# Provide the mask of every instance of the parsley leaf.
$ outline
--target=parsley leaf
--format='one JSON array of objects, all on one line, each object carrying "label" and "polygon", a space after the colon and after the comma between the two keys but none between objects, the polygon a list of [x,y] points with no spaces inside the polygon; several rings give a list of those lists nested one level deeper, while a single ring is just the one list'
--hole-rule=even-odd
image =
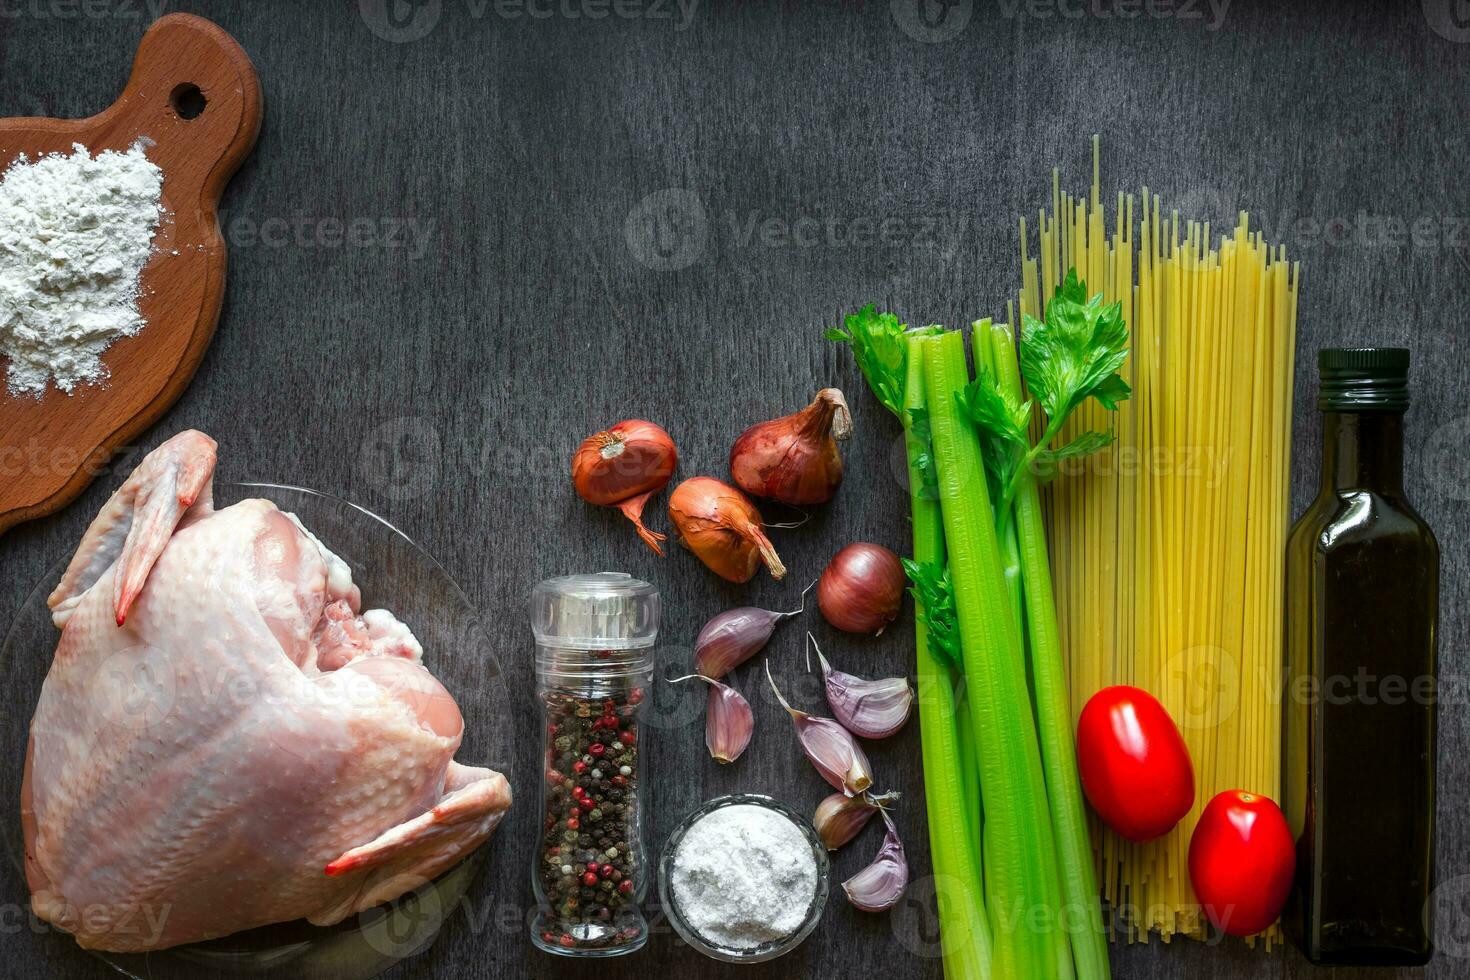
[{"label": "parsley leaf", "polygon": [[1089,397],[1094,397],[1110,410],[1130,395],[1131,389],[1117,372],[1128,356],[1128,335],[1119,302],[1104,306],[1101,292],[1089,300],[1083,283],[1072,268],[1045,309],[1045,322],[1025,315],[1020,348],[1020,368],[1028,389],[1037,400],[1052,424],[1062,420]]}]

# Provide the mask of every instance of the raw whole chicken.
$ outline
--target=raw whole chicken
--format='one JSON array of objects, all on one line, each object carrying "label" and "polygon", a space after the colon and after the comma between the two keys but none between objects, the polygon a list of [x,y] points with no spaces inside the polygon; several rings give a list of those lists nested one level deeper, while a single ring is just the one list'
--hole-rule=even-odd
[{"label": "raw whole chicken", "polygon": [[81,946],[123,952],[158,949],[301,917],[325,926],[410,891],[447,869],[487,839],[511,803],[504,776],[454,762],[464,723],[454,699],[420,663],[422,650],[410,630],[385,610],[363,611],[348,568],[292,516],[259,498],[214,511],[211,490],[216,444],[204,434],[186,430],[147,456],[96,517],[49,602],[62,635],[33,719],[22,790],[25,869],[36,915],[74,934]]}]

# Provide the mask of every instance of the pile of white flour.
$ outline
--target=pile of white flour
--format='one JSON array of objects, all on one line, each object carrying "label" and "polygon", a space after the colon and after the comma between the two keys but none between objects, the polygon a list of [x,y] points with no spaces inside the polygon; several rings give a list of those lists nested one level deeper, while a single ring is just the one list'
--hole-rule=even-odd
[{"label": "pile of white flour", "polygon": [[126,152],[104,151],[93,159],[85,146],[74,144],[72,155],[54,154],[32,161],[22,157],[0,176],[0,355],[9,359],[7,385],[11,394],[42,396],[51,380],[64,392],[106,379],[101,354],[117,339],[138,333],[146,324],[138,309],[139,274],[150,257],[153,237],[159,221],[163,172],[147,159],[139,144]]}]

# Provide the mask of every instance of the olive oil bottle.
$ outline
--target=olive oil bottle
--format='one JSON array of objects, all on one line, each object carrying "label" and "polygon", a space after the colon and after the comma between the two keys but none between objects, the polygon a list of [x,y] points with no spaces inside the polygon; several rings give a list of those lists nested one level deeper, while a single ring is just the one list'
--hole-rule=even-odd
[{"label": "olive oil bottle", "polygon": [[1307,958],[1318,964],[1423,965],[1431,955],[1430,899],[1433,877],[1436,740],[1436,647],[1439,553],[1434,535],[1406,500],[1403,488],[1403,416],[1409,405],[1409,351],[1397,348],[1325,349],[1319,355],[1323,448],[1321,490],[1289,535],[1286,560],[1286,674],[1283,695],[1283,798],[1297,846],[1296,880],[1282,923]]}]

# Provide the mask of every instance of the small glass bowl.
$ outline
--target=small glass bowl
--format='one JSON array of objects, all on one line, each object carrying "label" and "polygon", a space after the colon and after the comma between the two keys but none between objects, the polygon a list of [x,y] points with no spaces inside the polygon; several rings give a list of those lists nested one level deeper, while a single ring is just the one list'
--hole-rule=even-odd
[{"label": "small glass bowl", "polygon": [[[761,794],[731,794],[710,800],[687,815],[673,830],[662,849],[658,872],[658,885],[663,909],[678,935],[690,946],[714,960],[736,963],[755,963],[774,959],[796,948],[815,928],[821,917],[827,901],[830,881],[830,865],[826,849],[810,820],[787,804]],[[723,946],[704,938],[683,917],[674,899],[672,880],[674,856],[686,832],[698,821],[715,810],[734,805],[751,805],[771,810],[789,819],[810,842],[817,871],[817,880],[812,900],[802,924],[797,930],[784,938],[746,949]]]}]

